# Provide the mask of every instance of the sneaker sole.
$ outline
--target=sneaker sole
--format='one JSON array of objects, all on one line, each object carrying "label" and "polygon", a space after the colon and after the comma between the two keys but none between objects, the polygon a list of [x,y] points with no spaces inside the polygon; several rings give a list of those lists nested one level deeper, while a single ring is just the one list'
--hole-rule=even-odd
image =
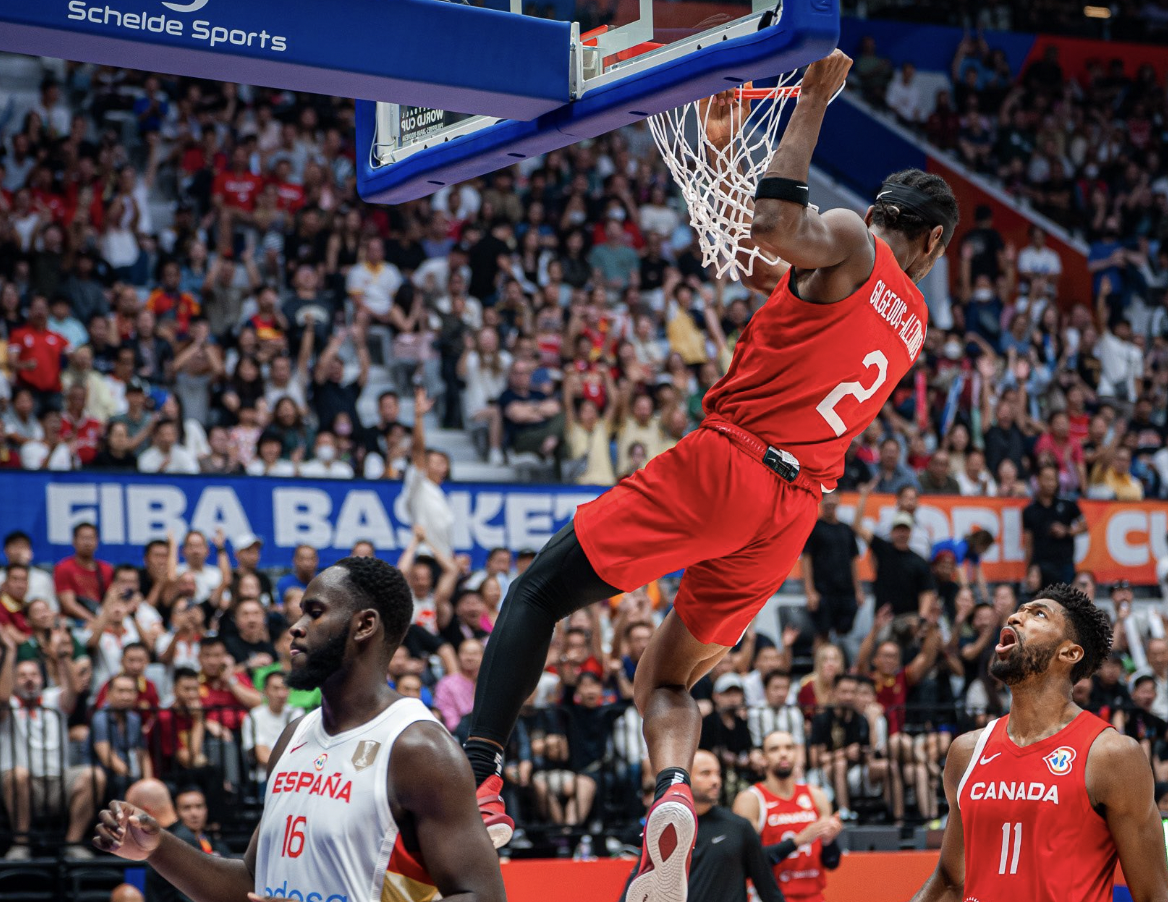
[{"label": "sneaker sole", "polygon": [[498,849],[506,845],[512,838],[514,831],[513,827],[505,823],[489,824],[486,828],[494,848]]},{"label": "sneaker sole", "polygon": [[[686,902],[688,894],[687,862],[693,845],[696,831],[696,821],[693,811],[687,806],[678,802],[665,802],[654,809],[645,828],[645,845],[652,868],[636,878],[630,886],[626,898],[626,902]],[[668,851],[662,850],[662,840],[669,836]]]}]

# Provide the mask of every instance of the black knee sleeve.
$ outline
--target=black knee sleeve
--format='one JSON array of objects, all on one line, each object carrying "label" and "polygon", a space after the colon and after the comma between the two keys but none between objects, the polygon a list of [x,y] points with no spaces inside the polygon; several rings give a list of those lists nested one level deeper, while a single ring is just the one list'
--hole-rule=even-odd
[{"label": "black knee sleeve", "polygon": [[589,604],[619,594],[619,590],[603,581],[590,563],[575,533],[573,524],[569,523],[550,540],[523,575],[512,583],[489,639],[477,682],[470,736],[506,745],[523,704],[536,688],[545,665],[548,648],[557,622]]}]

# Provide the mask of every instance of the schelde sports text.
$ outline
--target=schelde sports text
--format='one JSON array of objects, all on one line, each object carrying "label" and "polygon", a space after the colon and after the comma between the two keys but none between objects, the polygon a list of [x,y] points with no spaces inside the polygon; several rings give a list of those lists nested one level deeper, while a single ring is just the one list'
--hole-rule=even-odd
[{"label": "schelde sports text", "polygon": [[272,35],[265,30],[255,31],[227,28],[199,18],[191,22],[189,36],[184,21],[162,14],[151,15],[143,11],[135,12],[124,12],[107,6],[90,6],[83,0],[69,0],[67,19],[108,25],[125,30],[164,34],[176,37],[188,36],[193,40],[205,42],[211,47],[225,45],[256,47],[276,52],[287,51],[287,39],[283,36]]}]

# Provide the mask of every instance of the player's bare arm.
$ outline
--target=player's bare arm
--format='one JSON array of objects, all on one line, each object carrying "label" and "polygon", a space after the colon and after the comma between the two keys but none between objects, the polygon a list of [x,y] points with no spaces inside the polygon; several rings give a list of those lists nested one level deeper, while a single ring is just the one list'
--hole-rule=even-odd
[{"label": "player's bare arm", "polygon": [[948,751],[943,779],[946,796],[949,807],[949,815],[943,838],[941,852],[936,869],[921,888],[912,898],[911,902],[963,902],[963,891],[965,878],[964,837],[960,810],[958,806],[958,786],[969,762],[982,731],[978,730],[964,734],[955,740]]},{"label": "player's bare arm", "polygon": [[[122,801],[113,801],[99,816],[94,845],[98,849],[128,860],[148,861],[162,877],[195,902],[238,902],[253,896],[258,825],[243,860],[222,858],[208,855],[174,836],[143,811]],[[286,728],[274,747],[269,765],[274,768],[298,724],[292,723]]]},{"label": "player's bare arm", "polygon": [[450,734],[437,723],[419,722],[406,729],[396,741],[390,763],[388,788],[393,816],[401,826],[406,847],[422,861],[445,902],[505,902],[505,893],[496,853],[483,823],[475,798],[475,786],[467,758]]},{"label": "player's bare arm", "polygon": [[[834,209],[821,214],[804,204],[789,200],[762,197],[756,200],[751,235],[754,240],[800,270],[823,270],[815,280],[813,300],[829,304],[849,296],[869,275],[875,260],[875,253],[865,221],[852,210]],[[786,179],[806,184],[811,161],[828,104],[842,86],[853,61],[837,49],[832,54],[809,67],[803,80],[798,103],[764,178]]]},{"label": "player's bare arm", "polygon": [[759,798],[757,794],[748,789],[738,792],[732,806],[733,813],[745,819],[750,823],[757,833],[761,832],[760,816],[761,810]]},{"label": "player's bare arm", "polygon": [[1088,757],[1086,779],[1089,798],[1105,818],[1116,846],[1126,882],[1134,902],[1168,902],[1168,863],[1165,858],[1163,827],[1155,799],[1153,775],[1146,755],[1136,740],[1108,729],[1094,741]]}]

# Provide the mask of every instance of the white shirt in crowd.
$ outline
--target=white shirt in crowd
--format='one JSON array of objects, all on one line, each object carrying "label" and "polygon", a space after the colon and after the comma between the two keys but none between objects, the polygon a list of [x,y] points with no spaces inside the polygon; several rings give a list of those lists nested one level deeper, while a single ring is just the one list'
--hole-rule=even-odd
[{"label": "white shirt in crowd", "polygon": [[[178,565],[176,571],[179,576],[190,571],[193,575],[196,586],[196,594],[194,599],[198,604],[209,600],[214,591],[222,584],[222,573],[217,567],[208,562],[199,570],[194,570],[185,562]],[[211,555],[216,555],[216,551],[212,547]]]},{"label": "white shirt in crowd", "polygon": [[[287,705],[279,714],[274,713],[267,704],[261,704],[250,711],[245,717],[242,727],[242,742],[244,751],[251,754],[258,745],[272,749],[285,728],[291,723],[304,715],[304,709]],[[266,768],[256,765],[254,769],[256,779],[261,782],[267,778]]]},{"label": "white shirt in crowd", "polygon": [[45,469],[58,472],[76,469],[74,457],[67,443],[60,443],[50,452],[48,445],[41,441],[26,441],[21,447],[20,455],[22,468],[28,470],[36,470]]},{"label": "white shirt in crowd", "polygon": [[[30,567],[28,571],[29,577],[29,586],[26,596],[27,602],[40,599],[46,601],[54,612],[60,611],[52,575],[38,567]],[[0,584],[5,581],[7,574],[6,569],[0,568]]]},{"label": "white shirt in crowd", "polygon": [[451,557],[453,553],[453,531],[455,516],[443,490],[412,464],[406,471],[404,479],[405,503],[412,524],[421,526],[425,529],[426,541],[440,556]]},{"label": "white shirt in crowd", "polygon": [[987,473],[983,472],[978,480],[971,479],[964,471],[959,471],[954,478],[958,484],[961,496],[974,496],[995,497],[997,493],[996,481]]},{"label": "white shirt in crowd", "polygon": [[467,354],[465,360],[466,373],[463,397],[464,413],[468,418],[472,418],[487,408],[490,403],[496,401],[507,387],[508,374],[512,363],[512,355],[506,351],[498,351],[497,364],[490,368],[485,367],[479,352],[471,350]]},{"label": "white shirt in crowd", "polygon": [[42,692],[37,711],[26,708],[15,696],[9,700],[10,714],[0,724],[0,772],[6,772],[17,766],[27,768],[33,778],[62,776],[65,767],[63,741],[67,733],[66,723],[67,713],[61,708],[62,688],[47,688]]},{"label": "white shirt in crowd", "polygon": [[296,466],[290,461],[282,459],[276,461],[269,469],[261,459],[257,458],[249,463],[246,468],[247,474],[253,476],[264,476],[288,478],[296,476]]},{"label": "white shirt in crowd", "polygon": [[350,269],[347,279],[347,290],[350,295],[360,295],[362,304],[372,313],[378,316],[384,316],[389,313],[395,295],[403,281],[400,271],[392,264],[386,262],[381,264],[375,269],[365,262],[354,266]]},{"label": "white shirt in crowd", "polygon": [[316,458],[299,465],[299,475],[303,477],[333,479],[351,479],[355,476],[352,466],[347,462],[334,460],[327,463]]},{"label": "white shirt in crowd", "polygon": [[1042,275],[1056,277],[1062,273],[1061,257],[1051,248],[1046,246],[1039,248],[1028,246],[1021,250],[1018,256],[1017,265],[1019,273],[1023,275]]},{"label": "white shirt in crowd", "polygon": [[199,467],[196,459],[187,449],[179,445],[174,445],[168,453],[164,454],[159,448],[152,446],[146,449],[138,458],[138,472],[147,473],[185,474],[191,475],[199,473]]},{"label": "white shirt in crowd", "polygon": [[1118,398],[1129,401],[1134,401],[1136,394],[1135,387],[1136,379],[1143,375],[1144,367],[1143,355],[1139,347],[1131,342],[1120,339],[1109,330],[1105,330],[1098,340],[1095,352],[1101,364],[1101,371],[1098,392],[1101,396]]}]

